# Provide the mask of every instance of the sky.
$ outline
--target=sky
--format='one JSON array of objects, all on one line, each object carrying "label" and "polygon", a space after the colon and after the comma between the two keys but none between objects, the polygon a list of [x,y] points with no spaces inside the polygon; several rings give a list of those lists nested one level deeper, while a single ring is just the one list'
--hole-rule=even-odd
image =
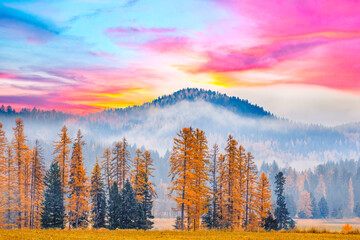
[{"label": "sky", "polygon": [[0,104],[31,108],[52,109],[83,114],[100,111],[106,108],[123,107],[140,104],[187,87],[195,87],[213,90],[246,99],[261,106],[278,116],[301,122],[337,125],[360,120],[360,11],[360,2],[353,0],[269,0],[265,1],[243,0],[75,0],[52,1],[48,0],[1,0],[0,5]]}]

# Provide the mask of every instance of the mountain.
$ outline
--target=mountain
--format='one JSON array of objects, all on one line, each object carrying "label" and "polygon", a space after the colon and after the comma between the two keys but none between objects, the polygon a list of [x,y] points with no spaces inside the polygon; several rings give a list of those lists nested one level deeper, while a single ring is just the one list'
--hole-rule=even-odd
[{"label": "mountain", "polygon": [[52,159],[53,143],[58,137],[61,128],[65,123],[69,130],[70,136],[74,137],[78,129],[82,130],[86,144],[84,148],[85,164],[89,173],[97,156],[101,156],[105,148],[112,146],[114,142],[126,137],[130,145],[130,152],[133,157],[137,146],[151,151],[156,170],[154,180],[157,185],[158,198],[154,206],[156,216],[167,217],[174,216],[171,207],[172,202],[168,200],[166,193],[167,189],[170,151],[172,147],[173,139],[181,128],[188,126],[201,129],[205,131],[210,147],[215,143],[219,144],[220,148],[224,149],[228,135],[232,134],[245,149],[252,152],[258,165],[275,161],[283,167],[292,167],[298,170],[303,170],[322,163],[347,159],[359,160],[360,138],[360,125],[357,123],[331,127],[298,123],[276,117],[259,106],[252,104],[245,100],[216,92],[196,89],[184,89],[169,95],[163,96],[151,102],[138,106],[116,109],[109,109],[83,116],[74,114],[55,111],[44,111],[36,109],[23,109],[17,112],[10,107],[0,107],[0,120],[3,124],[8,140],[12,138],[14,122],[16,118],[23,118],[25,126],[25,132],[30,146],[33,146],[35,139],[39,139],[44,149],[45,160],[48,165]]}]

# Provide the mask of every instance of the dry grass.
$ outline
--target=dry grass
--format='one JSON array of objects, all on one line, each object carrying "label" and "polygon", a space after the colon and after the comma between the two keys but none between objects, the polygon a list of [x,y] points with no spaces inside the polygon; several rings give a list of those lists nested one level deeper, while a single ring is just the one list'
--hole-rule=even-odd
[{"label": "dry grass", "polygon": [[277,239],[280,240],[293,240],[298,239],[302,240],[313,239],[325,239],[323,240],[332,239],[360,239],[360,235],[335,233],[322,233],[284,232],[257,232],[253,233],[249,232],[213,231],[182,232],[178,231],[147,231],[125,230],[118,230],[112,231],[103,229],[101,230],[0,230],[0,239],[17,239],[21,240],[34,239],[55,239],[53,240],[62,239],[101,239],[99,240],[112,239],[130,240],[141,239],[145,240],[156,239],[180,239],[190,239],[195,240],[210,239],[208,240],[221,239],[258,240],[262,239],[273,240]]}]

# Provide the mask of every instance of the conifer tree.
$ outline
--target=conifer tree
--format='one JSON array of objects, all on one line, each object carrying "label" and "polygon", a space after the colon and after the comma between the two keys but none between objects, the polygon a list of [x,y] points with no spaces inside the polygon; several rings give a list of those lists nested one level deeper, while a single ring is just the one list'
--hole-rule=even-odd
[{"label": "conifer tree", "polygon": [[126,181],[125,185],[121,192],[120,217],[120,228],[123,229],[142,229],[144,228],[143,224],[145,224],[144,221],[144,213],[140,208],[140,204],[137,202],[135,194],[131,185],[129,181]]},{"label": "conifer tree", "polygon": [[311,206],[311,212],[312,218],[316,219],[319,218],[320,215],[318,205],[316,201],[316,200],[315,196],[311,193],[310,192]]},{"label": "conifer tree", "polygon": [[98,159],[96,157],[96,163],[93,170],[91,177],[91,187],[90,191],[91,203],[91,217],[93,224],[93,228],[104,228],[105,226],[106,207],[106,203],[105,192],[103,188],[103,183],[101,175],[101,171],[100,167],[98,163]]},{"label": "conifer tree", "polygon": [[44,196],[43,211],[41,214],[41,226],[44,228],[59,228],[63,229],[65,224],[65,216],[64,195],[60,169],[57,161],[54,161],[50,166],[50,167],[46,174],[45,179],[45,184],[46,188]]},{"label": "conifer tree", "polygon": [[121,178],[122,176],[121,183],[121,188],[123,188],[127,179],[128,179],[128,175],[130,166],[130,160],[131,156],[129,151],[128,148],[128,143],[125,137],[124,137],[122,141],[122,147],[120,164]]},{"label": "conifer tree", "polygon": [[103,172],[103,174],[105,182],[108,195],[110,194],[110,190],[112,186],[113,179],[112,170],[111,172],[112,167],[111,162],[111,152],[109,148],[106,148],[103,154],[101,164],[101,169]]},{"label": "conifer tree", "polygon": [[118,187],[121,189],[123,185],[122,184],[122,172],[121,168],[122,154],[123,149],[122,144],[122,142],[116,142],[114,147],[112,151],[113,155],[111,167],[111,171],[110,171],[114,179],[114,181],[116,181]]},{"label": "conifer tree", "polygon": [[323,197],[322,197],[319,202],[318,205],[320,216],[323,218],[327,218],[329,214],[329,210],[327,202],[325,198]]},{"label": "conifer tree", "polygon": [[69,212],[69,223],[75,228],[82,227],[86,227],[88,223],[88,213],[89,209],[87,199],[88,198],[87,179],[83,161],[84,161],[82,152],[84,144],[83,137],[80,130],[79,130],[76,138],[73,145],[71,161],[70,170],[69,193],[69,202],[68,206]]},{"label": "conifer tree", "polygon": [[5,219],[6,228],[11,228],[15,226],[15,222],[14,220],[16,216],[15,215],[17,207],[16,198],[16,180],[17,178],[16,165],[14,161],[13,153],[12,149],[10,145],[8,145],[6,149],[6,164],[4,176],[5,190],[6,202],[4,203]]},{"label": "conifer tree", "polygon": [[245,207],[245,219],[244,223],[245,229],[247,229],[249,224],[258,225],[256,224],[259,219],[256,219],[256,214],[253,212],[256,211],[258,206],[256,188],[257,181],[256,180],[257,171],[256,170],[256,166],[253,160],[254,158],[250,152],[248,152],[245,161],[245,167],[244,171],[245,175],[245,203],[244,201]]},{"label": "conifer tree", "polygon": [[25,181],[24,174],[25,170],[24,169],[24,164],[26,160],[26,153],[28,150],[26,143],[26,138],[24,132],[24,125],[22,119],[16,119],[16,125],[14,129],[13,127],[14,133],[14,138],[12,141],[12,147],[14,151],[14,158],[16,165],[17,178],[16,179],[16,200],[17,204],[16,209],[15,223],[17,224],[18,228],[22,228],[24,225],[24,215],[25,211],[24,207],[25,203],[25,188],[24,179]]},{"label": "conifer tree", "polygon": [[30,228],[40,228],[40,219],[42,210],[41,205],[43,201],[44,186],[43,181],[44,183],[43,174],[43,151],[38,140],[37,139],[35,143],[35,147],[32,152],[31,175],[31,190],[30,188],[31,193],[30,198],[31,202],[30,207],[31,205],[30,220]]},{"label": "conifer tree", "polygon": [[61,130],[61,133],[57,135],[60,137],[60,140],[55,142],[55,147],[54,152],[56,161],[59,163],[60,170],[62,182],[65,192],[68,185],[69,171],[69,152],[70,154],[69,144],[71,143],[71,139],[68,135],[68,130],[66,126],[64,125]]},{"label": "conifer tree", "polygon": [[27,228],[30,227],[30,222],[31,202],[31,196],[30,198],[31,192],[31,185],[30,187],[31,181],[31,169],[32,153],[32,149],[31,151],[28,147],[25,153],[25,157],[23,165],[23,184],[24,188],[23,197],[24,195],[23,202],[23,207],[24,214],[23,223],[23,227]]},{"label": "conifer tree", "polygon": [[217,144],[214,144],[211,153],[211,161],[209,169],[210,179],[211,193],[210,202],[208,208],[209,209],[207,213],[204,217],[203,220],[208,228],[211,229],[216,229],[220,227],[219,217],[219,207],[218,186],[218,168],[219,148]]},{"label": "conifer tree", "polygon": [[275,212],[274,214],[276,219],[278,223],[278,229],[284,229],[288,230],[291,226],[291,221],[286,205],[284,194],[285,177],[283,173],[284,172],[279,172],[275,177],[275,183],[276,187],[275,188],[275,192],[277,196]]},{"label": "conifer tree", "polygon": [[112,230],[116,229],[120,227],[120,223],[121,205],[122,203],[120,194],[119,193],[117,183],[115,180],[110,190],[108,204],[107,218],[108,224],[108,228]]},{"label": "conifer tree", "polygon": [[210,190],[207,185],[208,179],[208,164],[209,166],[208,151],[207,140],[204,131],[197,129],[194,132],[195,141],[194,150],[194,156],[191,160],[191,167],[193,170],[194,175],[194,179],[192,179],[191,187],[193,194],[191,201],[192,214],[193,222],[193,229],[195,230],[200,228],[200,220],[202,215],[206,212],[206,208],[209,204],[208,199],[210,194]]},{"label": "conifer tree", "polygon": [[138,202],[142,202],[143,201],[145,189],[144,190],[145,184],[144,186],[145,181],[144,176],[145,178],[145,167],[142,160],[142,153],[140,149],[139,148],[136,150],[136,154],[133,160],[132,180],[132,185]]},{"label": "conifer tree", "polygon": [[225,149],[226,155],[225,154],[224,174],[224,178],[225,182],[224,186],[225,194],[224,199],[226,207],[225,210],[226,212],[223,213],[223,217],[227,225],[231,228],[238,228],[240,224],[237,213],[240,209],[242,205],[243,200],[241,196],[241,192],[239,188],[238,175],[239,177],[239,156],[237,147],[238,143],[233,137],[234,136],[230,135],[227,140],[227,145]]},{"label": "conifer tree", "polygon": [[0,121],[0,207],[0,227],[3,228],[6,226],[6,215],[7,195],[6,196],[7,191],[6,189],[7,187],[7,163],[6,158],[7,144],[7,140],[5,134],[5,133],[2,129],[2,124]]},{"label": "conifer tree", "polygon": [[258,201],[258,206],[257,210],[261,223],[260,221],[260,226],[263,227],[265,226],[265,219],[270,216],[269,215],[269,211],[271,215],[271,211],[272,209],[271,196],[271,191],[269,182],[264,172],[261,173],[257,189]]},{"label": "conifer tree", "polygon": [[[180,209],[181,226],[181,230],[184,230],[185,222],[185,208],[189,208],[190,203],[188,197],[189,193],[189,189],[191,186],[191,180],[193,177],[191,171],[190,161],[194,154],[194,146],[195,142],[193,134],[193,130],[190,128],[184,128],[177,134],[177,138],[174,138],[174,144],[172,152],[170,158],[170,169],[169,176],[171,177],[171,181],[170,194],[175,195],[173,198],[177,204],[179,211]],[[190,224],[188,220],[188,226]]]},{"label": "conifer tree", "polygon": [[312,216],[312,203],[310,193],[305,190],[303,190],[300,195],[300,198],[298,204],[299,208],[299,212],[298,214],[299,218],[311,218]]}]

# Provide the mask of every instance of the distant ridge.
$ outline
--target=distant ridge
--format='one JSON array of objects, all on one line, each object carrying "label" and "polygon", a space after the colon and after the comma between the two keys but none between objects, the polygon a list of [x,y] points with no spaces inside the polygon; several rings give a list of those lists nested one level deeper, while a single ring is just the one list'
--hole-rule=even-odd
[{"label": "distant ridge", "polygon": [[182,89],[171,94],[161,96],[154,100],[150,102],[145,103],[141,105],[124,108],[107,109],[106,112],[113,111],[118,113],[129,112],[133,110],[137,111],[148,108],[153,107],[163,107],[170,106],[185,100],[190,102],[198,100],[202,100],[210,103],[227,109],[241,115],[251,117],[274,117],[270,112],[266,111],[261,107],[255,104],[248,103],[248,100],[241,99],[238,97],[230,97],[225,94],[209,90],[194,88],[185,88],[187,89]]}]

